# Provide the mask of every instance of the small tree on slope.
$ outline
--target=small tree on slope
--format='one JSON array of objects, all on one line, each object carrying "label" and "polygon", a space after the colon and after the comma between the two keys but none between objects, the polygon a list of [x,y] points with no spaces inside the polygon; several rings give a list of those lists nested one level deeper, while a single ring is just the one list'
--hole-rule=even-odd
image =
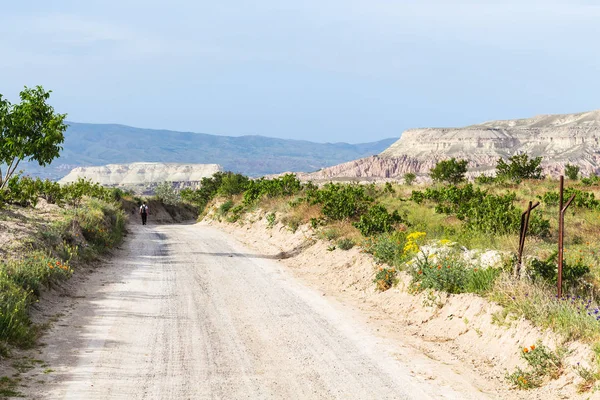
[{"label": "small tree on slope", "polygon": [[25,159],[38,162],[39,166],[45,166],[57,158],[62,149],[61,145],[64,141],[64,133],[67,127],[64,121],[67,114],[57,114],[51,106],[47,104],[51,91],[46,92],[40,85],[34,88],[25,88],[20,94],[21,103],[13,105],[0,95],[0,165],[6,165],[4,176],[0,168],[0,189],[4,189],[21,161]]},{"label": "small tree on slope", "polygon": [[457,160],[454,158],[451,159],[438,162],[435,167],[430,170],[430,176],[434,182],[446,182],[452,184],[457,184],[464,180],[467,170],[468,160]]}]

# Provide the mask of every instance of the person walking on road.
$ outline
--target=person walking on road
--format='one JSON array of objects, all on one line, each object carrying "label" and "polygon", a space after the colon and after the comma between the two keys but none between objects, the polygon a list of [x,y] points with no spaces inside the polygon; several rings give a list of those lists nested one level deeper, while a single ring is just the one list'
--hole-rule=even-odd
[{"label": "person walking on road", "polygon": [[139,211],[142,219],[142,225],[146,225],[147,223],[147,216],[149,212],[148,205],[147,207],[145,200],[141,206]]}]

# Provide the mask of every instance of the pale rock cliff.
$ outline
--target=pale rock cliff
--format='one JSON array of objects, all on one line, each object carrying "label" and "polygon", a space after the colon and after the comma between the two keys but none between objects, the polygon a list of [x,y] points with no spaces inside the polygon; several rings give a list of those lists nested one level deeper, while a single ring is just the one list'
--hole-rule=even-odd
[{"label": "pale rock cliff", "polygon": [[584,175],[600,172],[600,110],[585,113],[562,115],[545,115],[527,119],[488,122],[463,128],[431,128],[406,130],[401,138],[378,156],[353,161],[324,169],[314,173],[301,175],[303,179],[313,179],[317,180],[350,178],[357,179],[371,179],[400,178],[408,171],[425,177],[438,161],[454,157],[469,160],[469,175],[493,174],[497,160],[523,152],[533,157],[542,156],[544,172],[555,176],[561,173],[567,163],[579,165]]},{"label": "pale rock cliff", "polygon": [[223,170],[221,166],[216,164],[187,164],[138,162],[129,164],[111,164],[104,166],[80,167],[75,168],[59,182],[68,183],[75,182],[80,178],[89,179],[108,187],[118,187],[130,189],[140,193],[151,193],[158,183],[169,182],[179,188],[198,186],[202,178],[211,176],[215,173]]}]

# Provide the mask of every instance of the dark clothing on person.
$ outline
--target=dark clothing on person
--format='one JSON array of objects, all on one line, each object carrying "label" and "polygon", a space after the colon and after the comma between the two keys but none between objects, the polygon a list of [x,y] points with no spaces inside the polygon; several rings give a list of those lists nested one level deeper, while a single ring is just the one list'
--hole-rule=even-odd
[{"label": "dark clothing on person", "polygon": [[147,224],[148,206],[144,204],[140,207],[140,213],[142,220],[142,224],[145,225]]}]

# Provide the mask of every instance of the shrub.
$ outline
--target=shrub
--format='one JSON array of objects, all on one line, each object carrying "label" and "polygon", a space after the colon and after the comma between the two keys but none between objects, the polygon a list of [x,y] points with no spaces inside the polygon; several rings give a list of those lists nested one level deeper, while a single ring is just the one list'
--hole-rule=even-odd
[{"label": "shrub", "polygon": [[395,194],[395,191],[391,183],[390,182],[386,182],[383,191],[383,193],[391,194]]},{"label": "shrub", "polygon": [[245,192],[243,201],[245,205],[251,205],[263,197],[273,197],[290,196],[299,193],[302,189],[302,184],[294,174],[287,174],[282,177],[271,179],[266,179],[262,178],[257,180],[249,181]]},{"label": "shrub", "polygon": [[513,374],[507,374],[507,379],[516,387],[522,389],[529,389],[541,386],[545,379],[557,379],[564,371],[563,360],[566,352],[562,349],[558,351],[552,351],[539,341],[536,345],[532,345],[521,349],[521,357],[527,362],[529,371],[524,371],[519,367]]},{"label": "shrub", "polygon": [[155,190],[155,197],[160,201],[165,204],[170,205],[178,205],[181,201],[180,195],[177,192],[173,186],[173,184],[169,182],[163,182],[158,184]]},{"label": "shrub", "polygon": [[367,213],[361,216],[359,221],[353,224],[361,233],[364,236],[369,236],[381,233],[387,233],[393,231],[395,225],[403,221],[397,211],[394,211],[391,215],[384,206],[378,204],[371,207],[367,212]]},{"label": "shrub", "polygon": [[231,172],[227,172],[222,175],[221,183],[218,189],[218,194],[222,196],[231,196],[236,195],[242,193],[247,189],[250,179],[242,174],[238,174]]},{"label": "shrub", "polygon": [[51,204],[62,204],[64,197],[63,190],[58,182],[53,182],[47,179],[43,181],[39,180],[38,193],[39,197],[41,197]]},{"label": "shrub", "polygon": [[482,185],[492,184],[492,183],[496,182],[496,181],[495,177],[483,174],[479,175],[475,178],[475,183]]},{"label": "shrub", "polygon": [[523,153],[508,157],[508,163],[501,158],[497,161],[496,172],[496,176],[519,182],[524,179],[543,179],[541,163],[543,157],[537,157],[530,159],[528,155]]},{"label": "shrub", "polygon": [[234,207],[231,209],[231,215],[228,220],[230,222],[235,222],[239,220],[241,216],[244,211],[245,207],[243,205],[239,205]]},{"label": "shrub", "polygon": [[225,215],[233,208],[234,204],[235,203],[231,200],[228,200],[220,206],[218,211],[220,215]]},{"label": "shrub", "polygon": [[38,200],[38,189],[35,181],[28,177],[23,177],[16,175],[9,179],[5,189],[1,189],[0,191],[3,191],[3,201],[10,204],[18,205],[24,207],[36,205]]},{"label": "shrub", "polygon": [[453,294],[464,293],[473,293],[484,294],[491,290],[494,282],[501,272],[498,269],[490,268],[483,269],[471,266],[464,261],[451,257],[447,257],[434,263],[430,262],[430,258],[424,255],[423,257],[417,257],[415,267],[410,270],[412,278],[411,287],[415,290],[419,291],[427,289],[431,289]]},{"label": "shrub", "polygon": [[326,228],[328,229],[324,229],[322,233],[323,237],[327,240],[334,240],[339,238],[341,234],[339,230],[335,228]]},{"label": "shrub", "polygon": [[267,224],[269,228],[271,228],[275,225],[276,221],[276,217],[275,213],[268,213],[266,217],[268,224]]},{"label": "shrub", "polygon": [[596,175],[597,174],[593,174],[589,176],[589,177],[581,179],[581,184],[583,185],[590,186],[599,185],[600,183],[600,176]]},{"label": "shrub", "polygon": [[377,272],[373,282],[376,283],[376,286],[379,291],[385,291],[391,288],[397,281],[397,273],[396,269],[392,268],[386,268],[380,267]]},{"label": "shrub", "polygon": [[[532,279],[542,280],[552,284],[556,284],[558,279],[557,252],[555,251],[545,260],[533,259],[530,263]],[[573,265],[569,263],[565,260],[563,260],[563,275],[562,277],[563,289],[567,289],[577,287],[581,282],[582,278],[590,272],[590,267],[583,263],[582,259],[578,259]]]},{"label": "shrub", "polygon": [[306,198],[309,204],[321,204],[323,216],[333,220],[340,220],[355,219],[359,217],[368,210],[370,204],[375,200],[366,194],[364,187],[356,184],[349,185],[339,184],[328,184],[322,189],[313,189],[308,191]]},{"label": "shrub", "polygon": [[[501,234],[519,232],[522,211],[514,205],[516,194],[510,192],[503,195],[493,195],[484,190],[474,187],[471,183],[461,187],[452,186],[435,189],[430,187],[423,192],[413,191],[410,199],[421,204],[425,199],[437,202],[436,212],[455,216],[460,220],[465,222],[465,228],[478,232],[492,234]],[[549,234],[549,221],[540,217],[539,214],[534,213],[531,217],[530,224],[530,231],[532,235],[544,237]]]},{"label": "shrub", "polygon": [[376,262],[382,264],[387,264],[391,266],[399,266],[404,259],[404,248],[406,241],[406,236],[404,232],[396,231],[396,232],[380,235],[376,237],[367,238],[362,245],[365,251],[366,252],[372,254]]},{"label": "shrub", "polygon": [[446,182],[452,184],[456,184],[462,182],[465,178],[468,162],[467,160],[456,160],[454,157],[449,160],[444,160],[437,163],[435,167],[430,170],[430,176],[434,182]]},{"label": "shrub", "polygon": [[580,168],[580,167],[576,165],[566,164],[565,167],[565,174],[567,178],[573,180],[577,180],[579,176]]},{"label": "shrub", "polygon": [[416,174],[412,173],[407,173],[403,175],[404,181],[404,183],[409,186],[413,184],[416,179]]},{"label": "shrub", "polygon": [[342,250],[349,250],[353,248],[355,244],[353,240],[346,238],[344,238],[337,241],[337,247],[341,249]]}]

